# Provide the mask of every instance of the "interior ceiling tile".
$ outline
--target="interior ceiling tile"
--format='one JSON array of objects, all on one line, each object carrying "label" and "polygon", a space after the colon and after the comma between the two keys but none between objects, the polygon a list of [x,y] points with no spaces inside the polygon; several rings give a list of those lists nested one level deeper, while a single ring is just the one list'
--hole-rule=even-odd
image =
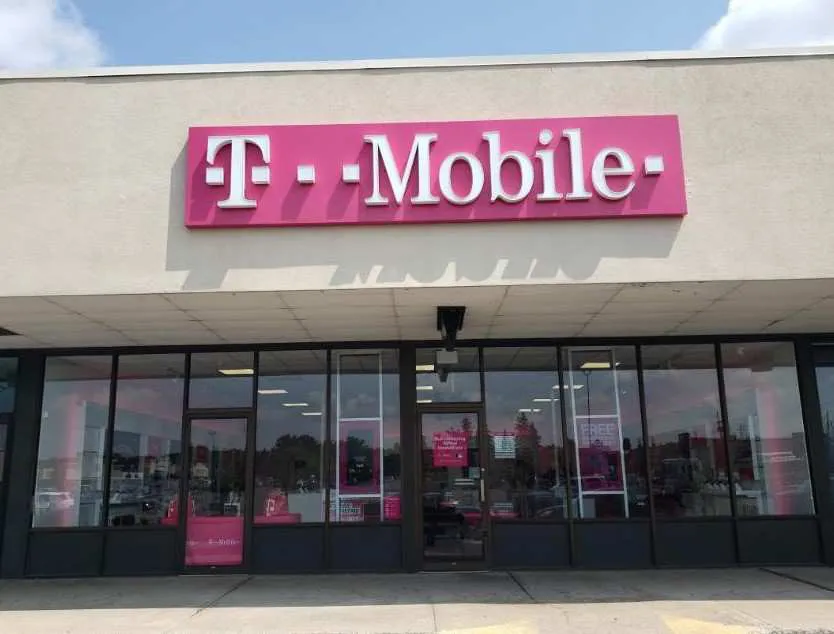
[{"label": "interior ceiling tile", "polygon": [[512,326],[522,328],[529,326],[547,326],[558,322],[565,323],[574,323],[579,322],[586,323],[587,319],[574,318],[572,315],[560,315],[558,319],[550,315],[507,316],[499,315],[494,318],[493,322],[495,325]]},{"label": "interior ceiling tile", "polygon": [[183,313],[187,318],[202,321],[213,321],[217,322],[234,321],[250,321],[273,322],[291,321],[297,318],[292,310],[281,308],[266,309],[260,308],[254,309],[229,309],[209,310],[205,309],[197,310],[189,310]]},{"label": "interior ceiling tile", "polygon": [[811,304],[807,307],[807,310],[811,310],[815,312],[834,315],[834,298],[827,298]]},{"label": "interior ceiling tile", "polygon": [[815,297],[792,295],[782,297],[778,295],[764,296],[753,295],[748,297],[735,297],[731,299],[722,299],[715,302],[709,307],[709,311],[726,313],[741,312],[748,312],[760,310],[797,310],[811,307],[819,302],[821,298]]},{"label": "interior ceiling tile", "polygon": [[538,285],[517,285],[507,288],[507,299],[514,299],[528,298],[537,301],[555,300],[560,302],[566,301],[594,303],[598,302],[603,303],[608,301],[621,289],[621,285],[597,284],[582,285],[578,284],[542,284]]},{"label": "interior ceiling tile", "polygon": [[775,299],[780,299],[790,297],[816,297],[821,298],[834,297],[834,279],[820,279],[816,280],[781,280],[759,281],[745,281],[737,286],[733,291],[726,294],[725,299],[760,297]]},{"label": "interior ceiling tile", "polygon": [[701,300],[683,299],[679,301],[669,299],[664,301],[624,302],[613,301],[605,305],[601,312],[613,315],[641,315],[681,313],[693,313],[707,310],[714,300]]},{"label": "interior ceiling tile", "polygon": [[23,336],[5,336],[0,338],[0,350],[5,349],[15,349],[31,347],[41,345],[39,340]]},{"label": "interior ceiling tile", "polygon": [[568,303],[546,304],[528,303],[524,304],[505,301],[497,312],[499,316],[515,317],[536,316],[551,316],[554,318],[562,319],[569,318],[573,315],[578,316],[587,316],[587,318],[601,311],[605,305],[604,303],[592,304],[574,304]]},{"label": "interior ceiling tile", "polygon": [[52,327],[59,328],[63,326],[80,325],[95,325],[93,321],[84,316],[71,313],[59,314],[35,313],[36,314],[23,315],[0,316],[0,326],[4,326],[14,330],[16,326],[36,325],[46,327]]},{"label": "interior ceiling tile", "polygon": [[277,292],[243,292],[239,293],[213,292],[167,294],[163,296],[177,307],[186,310],[239,310],[263,308],[282,308],[286,307]]},{"label": "interior ceiling tile", "polygon": [[757,334],[765,330],[766,324],[752,324],[748,325],[730,324],[725,324],[721,326],[711,326],[685,323],[677,326],[671,333],[678,335],[712,335],[749,334]]},{"label": "interior ceiling tile", "polygon": [[646,301],[657,302],[683,300],[694,300],[703,301],[716,300],[737,286],[739,282],[703,282],[695,283],[688,282],[684,283],[651,283],[626,285],[612,298],[612,302],[642,302]]},{"label": "interior ceiling tile", "polygon": [[206,321],[200,323],[205,327],[211,330],[216,330],[221,329],[227,331],[233,331],[244,332],[248,330],[296,331],[300,332],[305,329],[296,321],[227,321]]},{"label": "interior ceiling tile", "polygon": [[66,314],[70,312],[69,310],[50,302],[43,298],[33,297],[0,297],[0,319],[7,316],[17,315],[40,314]]},{"label": "interior ceiling tile", "polygon": [[103,325],[90,322],[88,323],[77,323],[61,325],[35,324],[18,328],[15,333],[33,336],[36,338],[43,334],[73,336],[84,333],[89,334],[115,332],[115,330]]},{"label": "interior ceiling tile", "polygon": [[144,323],[150,322],[155,323],[177,323],[181,322],[194,321],[194,319],[184,312],[174,308],[172,310],[164,311],[143,311],[139,310],[135,311],[105,312],[91,311],[84,313],[85,318],[98,322],[108,324],[121,324]]},{"label": "interior ceiling tile", "polygon": [[392,321],[395,317],[394,307],[393,306],[384,306],[360,308],[322,307],[311,309],[294,309],[295,317],[301,321],[313,321],[317,322],[328,321],[337,321],[342,324],[351,323],[361,324],[366,321]]},{"label": "interior ceiling tile", "polygon": [[653,328],[673,326],[683,321],[688,315],[670,314],[660,314],[651,316],[629,315],[609,315],[601,314],[596,316],[587,322],[587,326],[600,326],[616,328],[617,326],[628,327],[644,325]]},{"label": "interior ceiling tile", "polygon": [[291,333],[252,332],[242,333],[228,333],[220,332],[216,334],[224,341],[228,343],[239,344],[251,344],[292,343],[309,340],[309,337],[305,334],[303,338]]},{"label": "interior ceiling tile", "polygon": [[426,287],[424,288],[394,289],[394,296],[395,303],[398,307],[412,305],[437,307],[445,305],[454,306],[460,305],[467,306],[484,306],[500,304],[505,294],[505,287],[466,287],[446,288]]},{"label": "interior ceiling tile", "polygon": [[156,294],[138,295],[109,295],[87,296],[49,296],[49,301],[62,307],[79,313],[98,312],[140,311],[174,311],[178,308],[166,300],[163,296]]},{"label": "interior ceiling tile", "polygon": [[156,333],[142,333],[132,337],[139,345],[197,345],[223,342],[221,338],[215,334],[208,331],[201,333],[172,333],[168,332]]},{"label": "interior ceiling tile", "polygon": [[133,345],[134,341],[130,338],[116,333],[100,333],[92,334],[80,333],[76,335],[58,335],[38,337],[38,340],[51,345],[59,347],[80,347],[117,346]]},{"label": "interior ceiling tile", "polygon": [[293,309],[341,306],[356,306],[360,307],[371,306],[389,306],[394,304],[394,294],[392,289],[335,289],[326,291],[286,291],[280,293],[280,297],[286,306]]}]

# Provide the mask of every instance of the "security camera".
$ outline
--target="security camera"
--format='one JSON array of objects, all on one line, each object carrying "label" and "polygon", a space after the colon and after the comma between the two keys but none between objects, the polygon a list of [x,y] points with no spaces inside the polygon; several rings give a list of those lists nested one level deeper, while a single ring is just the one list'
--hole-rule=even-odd
[{"label": "security camera", "polygon": [[441,349],[436,351],[435,356],[435,366],[438,377],[441,382],[446,382],[450,369],[454,366],[458,364],[458,352],[454,350]]}]

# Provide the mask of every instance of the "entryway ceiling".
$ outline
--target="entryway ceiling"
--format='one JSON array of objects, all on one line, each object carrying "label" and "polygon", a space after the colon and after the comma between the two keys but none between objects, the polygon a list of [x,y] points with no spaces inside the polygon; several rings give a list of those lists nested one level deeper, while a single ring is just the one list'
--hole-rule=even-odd
[{"label": "entryway ceiling", "polygon": [[765,281],[602,285],[532,285],[476,287],[225,293],[180,293],[176,294],[0,298],[0,326],[18,335],[0,337],[0,348],[215,344],[437,339],[436,306],[461,305],[468,307],[461,339],[507,338],[588,337],[726,334],[766,334],[834,331],[834,280]]}]

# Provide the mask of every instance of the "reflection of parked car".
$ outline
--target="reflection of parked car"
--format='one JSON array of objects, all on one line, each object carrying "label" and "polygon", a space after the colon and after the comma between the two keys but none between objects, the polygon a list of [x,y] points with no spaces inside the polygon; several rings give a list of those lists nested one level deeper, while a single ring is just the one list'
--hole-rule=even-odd
[{"label": "reflection of parked car", "polygon": [[69,492],[50,491],[43,491],[36,494],[35,504],[35,508],[40,511],[45,511],[66,510],[74,507],[75,502],[72,496]]}]

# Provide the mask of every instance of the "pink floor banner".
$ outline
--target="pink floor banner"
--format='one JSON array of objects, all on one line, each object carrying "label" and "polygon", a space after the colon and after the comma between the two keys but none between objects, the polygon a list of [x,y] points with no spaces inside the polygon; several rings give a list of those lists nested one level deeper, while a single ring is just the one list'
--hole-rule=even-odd
[{"label": "pink floor banner", "polygon": [[227,517],[212,517],[190,516],[187,520],[187,532],[185,558],[186,566],[228,566],[241,565],[243,561],[243,544],[244,518],[239,516]]}]

